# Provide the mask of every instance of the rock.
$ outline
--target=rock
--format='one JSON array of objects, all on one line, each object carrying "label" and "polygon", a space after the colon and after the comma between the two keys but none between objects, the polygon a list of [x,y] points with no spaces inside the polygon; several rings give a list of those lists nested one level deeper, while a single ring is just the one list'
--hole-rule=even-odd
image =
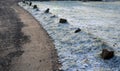
[{"label": "rock", "polygon": [[49,13],[49,10],[51,9],[47,8],[44,13]]},{"label": "rock", "polygon": [[74,33],[77,33],[81,31],[81,29],[79,27],[77,30],[76,29]]},{"label": "rock", "polygon": [[60,18],[59,23],[67,23],[67,20],[62,18]]},{"label": "rock", "polygon": [[37,5],[35,5],[34,4],[33,9],[38,9]]},{"label": "rock", "polygon": [[114,51],[108,51],[107,49],[103,49],[101,55],[102,58],[106,60],[106,59],[110,59],[114,57]]}]

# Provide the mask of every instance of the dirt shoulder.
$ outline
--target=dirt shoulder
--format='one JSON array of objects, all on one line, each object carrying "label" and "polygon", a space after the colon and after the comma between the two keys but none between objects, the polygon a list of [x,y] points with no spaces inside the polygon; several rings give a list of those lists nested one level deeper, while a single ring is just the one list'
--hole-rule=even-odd
[{"label": "dirt shoulder", "polygon": [[9,71],[57,71],[58,68],[57,55],[55,51],[54,46],[51,39],[50,38],[46,32],[38,22],[27,12],[18,6],[16,5],[14,5],[13,8],[18,14],[18,15],[23,23],[24,23],[25,27],[22,28],[22,32],[26,35],[28,35],[30,39],[30,42],[23,45],[23,49],[24,53],[19,57],[15,57],[12,61],[11,68],[10,66],[11,70]]}]

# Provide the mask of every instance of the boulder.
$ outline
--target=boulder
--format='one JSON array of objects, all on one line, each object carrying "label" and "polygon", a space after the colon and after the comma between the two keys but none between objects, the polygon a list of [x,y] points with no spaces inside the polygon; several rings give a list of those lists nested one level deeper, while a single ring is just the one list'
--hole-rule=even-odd
[{"label": "boulder", "polygon": [[67,20],[62,18],[60,18],[59,23],[67,23]]},{"label": "boulder", "polygon": [[77,30],[76,29],[74,33],[77,33],[81,31],[81,29],[79,27]]},{"label": "boulder", "polygon": [[51,9],[47,8],[44,13],[49,13],[49,10]]},{"label": "boulder", "polygon": [[113,58],[114,56],[114,51],[110,51],[107,49],[103,49],[101,55],[102,58],[106,60],[109,59]]}]

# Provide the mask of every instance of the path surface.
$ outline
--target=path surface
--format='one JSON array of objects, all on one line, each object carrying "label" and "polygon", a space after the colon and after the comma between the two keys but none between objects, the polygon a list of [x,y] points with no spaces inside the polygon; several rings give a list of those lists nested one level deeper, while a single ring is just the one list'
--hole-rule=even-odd
[{"label": "path surface", "polygon": [[[6,54],[7,55],[3,55],[6,53],[4,53],[0,51],[0,53],[2,53],[0,59],[1,57],[0,64],[0,71],[55,71],[53,70],[57,71],[58,66],[57,61],[57,56],[52,41],[46,32],[38,22],[28,13],[17,5],[17,4],[18,3],[13,0],[9,2],[7,0],[1,1],[1,4],[4,5],[4,3],[8,3],[9,5],[6,7],[8,11],[6,13],[8,13],[4,16],[5,17],[9,19],[9,21],[16,21],[16,18],[18,19],[20,23],[16,22],[14,23],[18,26],[17,27],[13,24],[12,26],[11,24],[15,22],[13,22],[9,24],[13,27],[10,27],[11,28],[19,28],[21,29],[20,30],[21,31],[16,31],[11,34],[12,35],[16,34],[16,32],[23,32],[25,36],[23,36],[28,38],[26,39],[30,39],[28,40],[30,41],[24,44],[21,44],[19,48],[16,48],[16,47],[14,43],[9,43],[14,45],[12,46],[14,47],[10,46],[15,49],[13,50],[7,49]],[[0,28],[2,23],[3,22],[1,22],[3,18],[0,17]],[[22,28],[21,26],[21,28],[20,27],[20,24],[23,22],[24,27]],[[7,31],[12,31],[12,29],[11,29],[10,30],[8,25],[7,27]],[[15,38],[15,40],[18,40],[23,38],[22,36],[20,39],[18,35],[18,38]],[[6,58],[6,59],[6,61],[4,61],[2,61],[2,58]],[[9,57],[10,53],[11,53],[15,55],[10,56]],[[6,33],[8,33],[3,31],[6,29],[2,28],[3,32]],[[4,65],[5,63],[7,61],[8,64]],[[14,17],[15,14],[15,17],[15,18],[14,18],[10,18],[13,16]],[[8,23],[10,22],[5,22],[4,24]],[[5,9],[4,7],[2,8],[0,8],[1,9]],[[10,17],[6,17],[7,16],[8,16],[11,15]],[[19,41],[16,45],[20,43]],[[8,60],[7,59],[8,57],[10,59]],[[4,14],[0,14],[1,15],[3,15]],[[7,21],[7,19],[6,20],[3,21]],[[1,40],[2,38],[2,37],[0,38]],[[8,42],[4,43],[6,44]],[[6,38],[8,37],[7,35]],[[7,46],[10,47],[9,45]],[[12,39],[14,38],[10,38]],[[22,41],[21,43],[23,43]],[[7,51],[9,50],[9,52]],[[17,52],[17,56],[16,54]],[[9,10],[10,9],[12,10]],[[1,32],[1,29],[0,31]],[[1,36],[1,33],[0,34]],[[13,52],[14,50],[14,53]],[[7,68],[9,69],[6,69]]]},{"label": "path surface", "polygon": [[21,30],[25,33],[25,34],[30,36],[30,43],[28,43],[23,46],[23,50],[25,51],[23,55],[19,58],[16,59],[18,60],[12,63],[15,64],[12,69],[11,71],[53,71],[53,65],[54,67],[57,66],[53,64],[56,62],[52,60],[55,60],[52,58],[56,57],[54,50],[54,45],[52,44],[52,40],[50,40],[50,38],[46,32],[38,22],[28,13],[24,10],[17,6],[12,7],[15,9],[15,10],[19,15],[21,19],[21,21],[23,21],[26,26]]}]

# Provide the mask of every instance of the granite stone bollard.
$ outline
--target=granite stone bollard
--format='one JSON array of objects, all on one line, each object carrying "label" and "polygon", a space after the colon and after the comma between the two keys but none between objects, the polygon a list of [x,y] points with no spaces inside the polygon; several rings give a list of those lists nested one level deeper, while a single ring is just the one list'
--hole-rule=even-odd
[{"label": "granite stone bollard", "polygon": [[66,19],[60,18],[59,23],[68,23]]},{"label": "granite stone bollard", "polygon": [[114,51],[110,51],[107,49],[103,49],[101,55],[102,59],[108,60],[109,59],[113,58],[114,56]]},{"label": "granite stone bollard", "polygon": [[38,9],[37,5],[35,5],[34,4],[33,9]]},{"label": "granite stone bollard", "polygon": [[32,2],[29,2],[29,6],[33,5],[32,4]]},{"label": "granite stone bollard", "polygon": [[81,29],[79,27],[77,30],[76,29],[74,33],[77,33],[81,31]]},{"label": "granite stone bollard", "polygon": [[51,9],[47,8],[44,13],[49,13],[49,10]]}]

